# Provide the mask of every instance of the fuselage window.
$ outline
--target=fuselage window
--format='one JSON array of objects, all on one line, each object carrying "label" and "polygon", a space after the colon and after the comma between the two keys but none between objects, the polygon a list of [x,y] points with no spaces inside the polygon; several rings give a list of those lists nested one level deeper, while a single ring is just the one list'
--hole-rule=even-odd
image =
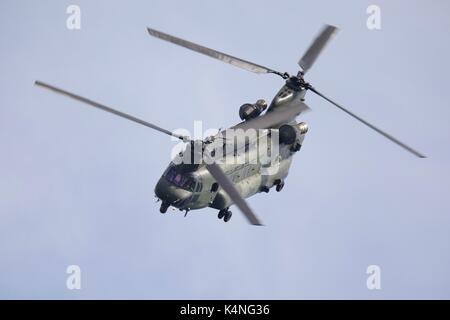
[{"label": "fuselage window", "polygon": [[195,192],[201,192],[202,190],[202,183],[199,182],[201,181],[197,181],[198,183],[196,185]]},{"label": "fuselage window", "polygon": [[211,187],[211,192],[217,192],[219,186],[218,183],[213,183]]},{"label": "fuselage window", "polygon": [[186,190],[193,191],[196,185],[195,179],[189,175],[185,175],[176,171],[175,167],[171,167],[167,172],[165,175],[166,180],[171,183],[178,187],[182,188]]}]

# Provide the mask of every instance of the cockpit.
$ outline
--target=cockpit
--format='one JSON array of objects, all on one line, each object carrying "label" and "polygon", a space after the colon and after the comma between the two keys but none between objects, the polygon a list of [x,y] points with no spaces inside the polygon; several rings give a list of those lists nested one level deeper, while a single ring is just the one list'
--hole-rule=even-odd
[{"label": "cockpit", "polygon": [[170,166],[164,174],[163,177],[170,183],[178,187],[191,192],[197,191],[201,188],[200,184],[194,176],[188,173],[181,173],[176,170],[175,166]]}]

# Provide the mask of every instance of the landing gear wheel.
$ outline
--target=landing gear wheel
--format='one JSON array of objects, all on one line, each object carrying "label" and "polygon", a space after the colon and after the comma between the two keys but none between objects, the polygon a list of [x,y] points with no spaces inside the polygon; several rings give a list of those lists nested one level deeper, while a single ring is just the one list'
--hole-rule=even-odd
[{"label": "landing gear wheel", "polygon": [[170,206],[170,204],[162,202],[164,203],[161,204],[160,211],[162,214],[166,213],[168,209]]},{"label": "landing gear wheel", "polygon": [[218,214],[218,218],[221,219],[225,217],[227,213],[227,209],[224,209],[220,210]]},{"label": "landing gear wheel", "polygon": [[227,211],[227,212],[224,217],[224,222],[228,222],[231,218],[232,217],[232,213],[231,211]]},{"label": "landing gear wheel", "polygon": [[292,152],[296,152],[300,151],[302,145],[299,143],[294,144],[293,147],[292,145],[290,149]]},{"label": "landing gear wheel", "polygon": [[283,189],[284,185],[284,182],[279,182],[281,183],[277,184],[276,189],[277,192],[279,192]]}]

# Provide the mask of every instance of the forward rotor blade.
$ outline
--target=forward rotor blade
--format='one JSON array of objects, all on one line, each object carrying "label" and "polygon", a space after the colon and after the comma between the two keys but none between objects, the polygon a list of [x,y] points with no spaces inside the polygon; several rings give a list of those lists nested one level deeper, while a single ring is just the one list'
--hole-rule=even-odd
[{"label": "forward rotor blade", "polygon": [[322,94],[312,87],[308,85],[308,89],[312,91],[319,96],[323,98],[349,115],[358,120],[367,126],[372,129],[399,146],[411,153],[420,158],[426,158],[426,156],[400,141],[389,134],[383,131],[365,120],[346,109],[332,100]]},{"label": "forward rotor blade", "polygon": [[337,32],[339,28],[329,25],[325,25],[321,32],[313,42],[298,63],[303,70],[303,73],[305,73],[311,68],[315,61],[318,57],[327,44]]},{"label": "forward rotor blade", "polygon": [[[238,191],[234,185],[219,166],[214,162],[211,164],[206,164],[206,168],[230,197],[234,203],[242,212],[251,224],[254,225],[262,226],[262,224],[247,203],[244,198],[240,195]],[[206,156],[208,152],[204,152],[204,156]]]},{"label": "forward rotor blade", "polygon": [[135,117],[109,107],[89,99],[83,97],[73,93],[67,91],[53,86],[40,81],[35,81],[35,85],[52,91],[82,102],[89,105],[118,116],[158,131],[171,136],[175,137],[184,141],[190,140],[186,137],[173,133],[170,131]]},{"label": "forward rotor blade", "polygon": [[252,72],[261,74],[264,73],[273,73],[284,77],[284,74],[266,67],[232,56],[191,42],[162,32],[151,28],[147,28],[150,35],[155,37],[175,44],[194,51],[211,57],[235,66]]}]

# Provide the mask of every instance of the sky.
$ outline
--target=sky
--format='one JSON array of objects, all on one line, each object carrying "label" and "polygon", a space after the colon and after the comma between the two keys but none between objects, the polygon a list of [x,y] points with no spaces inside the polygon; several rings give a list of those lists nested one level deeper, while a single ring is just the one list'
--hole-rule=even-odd
[{"label": "sky", "polygon": [[[0,299],[450,299],[450,157],[449,23],[449,1],[418,1],[207,1],[1,0],[0,11]],[[274,75],[256,75],[150,37],[145,28],[149,26],[275,69],[296,74],[298,60],[325,22],[341,29],[306,77],[314,86],[343,105],[426,154],[426,159],[416,158],[311,93],[305,98],[312,111],[298,118],[310,125],[301,151],[296,155],[283,191],[259,194],[249,199],[250,205],[267,226],[252,227],[234,206],[231,222],[218,221],[215,209],[191,211],[186,218],[177,210],[161,215],[152,190],[170,160],[171,149],[176,145],[169,137],[33,86],[36,79],[73,91],[169,129],[185,128],[192,131],[196,120],[203,121],[204,129],[229,127],[239,122],[238,106],[262,98],[270,101],[284,82]],[[81,8],[81,30],[68,30],[66,7],[75,4]],[[375,4],[381,9],[381,30],[368,30],[366,7]],[[73,264],[81,269],[81,290],[68,290],[66,269]],[[367,267],[379,266],[381,290],[367,289]]]}]

